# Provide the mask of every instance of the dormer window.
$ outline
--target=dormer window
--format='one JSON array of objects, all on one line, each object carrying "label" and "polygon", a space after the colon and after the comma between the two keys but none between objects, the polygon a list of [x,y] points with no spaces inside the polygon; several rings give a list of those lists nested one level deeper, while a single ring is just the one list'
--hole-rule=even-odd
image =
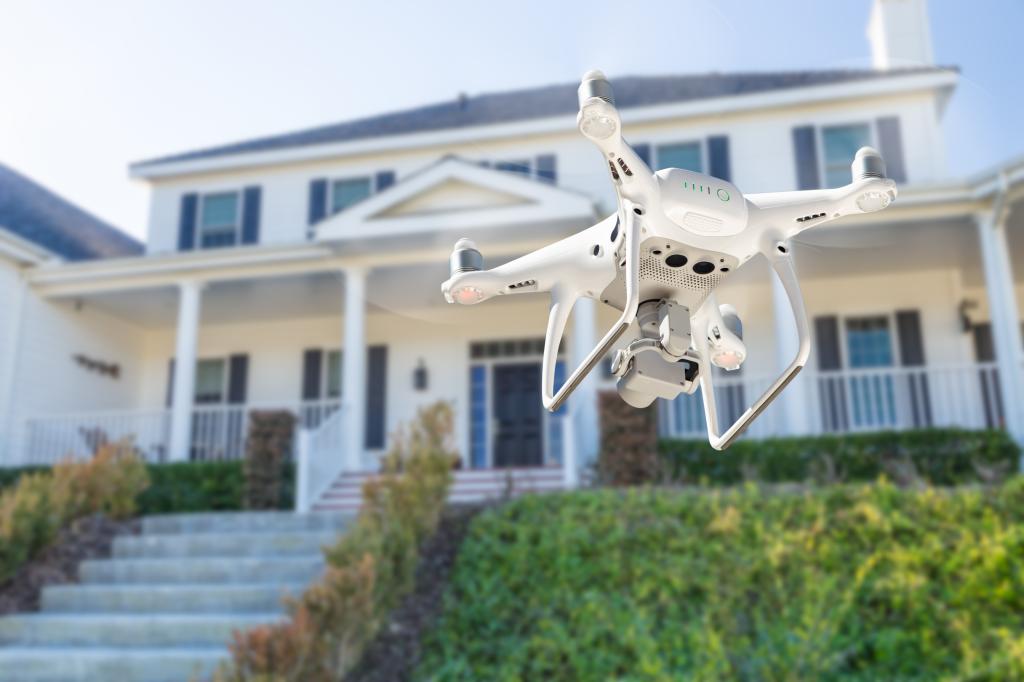
[{"label": "dormer window", "polygon": [[360,177],[334,180],[331,184],[331,195],[330,199],[331,213],[337,213],[366,198],[372,193],[372,182],[370,177]]},{"label": "dormer window", "polygon": [[700,141],[660,145],[656,149],[658,169],[673,168],[688,170],[700,173],[704,172],[702,145]]},{"label": "dormer window", "polygon": [[206,248],[235,245],[239,242],[240,222],[239,192],[232,192],[206,194],[201,196],[199,231],[198,239],[200,248]]},{"label": "dormer window", "polygon": [[872,146],[872,132],[870,123],[859,123],[850,125],[826,126],[821,128],[824,177],[824,186],[828,188],[841,187],[851,182],[850,165],[858,149],[864,146]]}]

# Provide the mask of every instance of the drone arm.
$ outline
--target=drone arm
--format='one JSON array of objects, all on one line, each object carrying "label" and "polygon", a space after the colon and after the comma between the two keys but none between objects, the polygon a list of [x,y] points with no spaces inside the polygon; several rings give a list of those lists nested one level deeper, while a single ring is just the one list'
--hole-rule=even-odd
[{"label": "drone arm", "polygon": [[[772,384],[725,432],[720,435],[711,368],[706,365],[701,370],[700,384],[703,395],[706,421],[710,444],[717,450],[725,450],[745,429],[781,392],[796,376],[806,363],[810,352],[810,332],[804,302],[788,248],[786,254],[776,253],[769,257],[773,268],[784,288],[791,306],[798,335],[798,353],[786,369]],[[708,342],[705,334],[695,334],[695,343],[700,357],[708,357]]]},{"label": "drone arm", "polygon": [[546,333],[542,372],[542,400],[545,408],[553,412],[559,409],[575,389],[629,327],[635,318],[639,302],[639,265],[640,225],[633,211],[631,202],[625,201],[623,205],[625,212],[625,268],[626,300],[622,314],[597,345],[571,374],[556,394],[554,384],[558,352],[570,313],[577,300],[586,294],[583,290],[559,287],[552,289],[552,300]]}]

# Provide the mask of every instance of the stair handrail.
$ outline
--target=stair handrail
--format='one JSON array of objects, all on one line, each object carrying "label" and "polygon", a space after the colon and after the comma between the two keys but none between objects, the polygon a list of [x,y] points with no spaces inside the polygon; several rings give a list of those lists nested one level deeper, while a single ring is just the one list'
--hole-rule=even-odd
[{"label": "stair handrail", "polygon": [[326,491],[343,471],[345,462],[343,447],[344,408],[339,407],[314,429],[301,428],[298,433],[295,507],[297,512],[304,513],[311,511],[315,503]]}]

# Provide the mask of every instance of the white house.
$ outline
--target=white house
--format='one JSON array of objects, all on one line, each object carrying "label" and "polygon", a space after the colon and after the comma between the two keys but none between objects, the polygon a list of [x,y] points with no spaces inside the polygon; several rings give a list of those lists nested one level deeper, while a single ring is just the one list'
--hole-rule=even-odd
[{"label": "white house", "polygon": [[[539,396],[540,343],[549,302],[542,296],[497,301],[478,308],[448,306],[439,293],[453,242],[472,236],[490,264],[510,259],[594,223],[614,205],[606,167],[575,129],[575,82],[526,90],[464,97],[434,105],[135,163],[130,173],[152,189],[146,252],[72,261],[53,248],[0,232],[0,290],[3,296],[0,381],[4,463],[49,462],[68,453],[86,453],[97,434],[133,437],[146,456],[157,461],[240,457],[246,412],[269,407],[293,410],[304,424],[302,498],[310,504],[328,505],[335,478],[374,469],[389,435],[420,406],[441,399],[454,403],[464,470],[556,471],[551,484],[570,483],[597,449],[596,391],[613,387],[607,374],[589,379],[562,414],[543,414]],[[870,21],[874,69],[611,78],[628,137],[654,167],[685,167],[729,179],[744,191],[759,192],[846,184],[853,152],[866,143],[880,148],[901,191],[894,207],[808,233],[796,256],[815,336],[812,363],[751,429],[750,436],[941,426],[1004,427],[1024,441],[1024,402],[1017,278],[1024,252],[1015,206],[1024,194],[1024,160],[1009,161],[973,178],[948,172],[941,119],[958,83],[957,70],[934,66],[922,2],[877,0]],[[722,410],[737,415],[792,355],[789,311],[763,263],[750,263],[722,284],[718,300],[735,304],[746,326],[750,357],[740,373],[723,377]],[[577,310],[563,354],[567,366],[587,352],[616,316],[610,308],[593,304]],[[661,405],[661,427],[666,435],[702,437],[699,396]]]}]

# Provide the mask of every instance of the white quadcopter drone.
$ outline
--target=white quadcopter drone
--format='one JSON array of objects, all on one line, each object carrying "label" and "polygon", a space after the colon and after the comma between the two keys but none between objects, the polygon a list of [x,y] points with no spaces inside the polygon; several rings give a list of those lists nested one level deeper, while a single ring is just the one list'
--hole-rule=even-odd
[{"label": "white quadcopter drone", "polygon": [[[493,269],[482,270],[482,256],[470,239],[459,239],[451,256],[451,276],[441,287],[447,301],[473,305],[496,296],[537,292],[552,293],[542,368],[542,401],[546,409],[555,412],[635,321],[638,337],[616,353],[611,364],[620,396],[633,407],[647,407],[658,397],[670,400],[701,387],[709,440],[718,451],[727,448],[795,377],[806,363],[810,350],[809,329],[803,300],[792,261],[789,240],[804,230],[848,215],[884,210],[897,196],[894,180],[885,178],[885,165],[878,151],[865,146],[857,152],[852,164],[852,182],[841,188],[744,195],[728,181],[675,167],[654,173],[621,136],[621,123],[608,80],[599,70],[585,73],[579,91],[578,129],[602,152],[618,197],[618,212],[583,231]],[[714,288],[759,252],[768,259],[787,293],[798,331],[799,347],[796,357],[770,387],[726,430],[720,433],[710,364],[736,371],[747,357],[739,319],[732,306],[716,304]],[[597,299],[621,311],[620,317],[556,393],[554,385],[557,354],[570,312],[581,296]]]}]

